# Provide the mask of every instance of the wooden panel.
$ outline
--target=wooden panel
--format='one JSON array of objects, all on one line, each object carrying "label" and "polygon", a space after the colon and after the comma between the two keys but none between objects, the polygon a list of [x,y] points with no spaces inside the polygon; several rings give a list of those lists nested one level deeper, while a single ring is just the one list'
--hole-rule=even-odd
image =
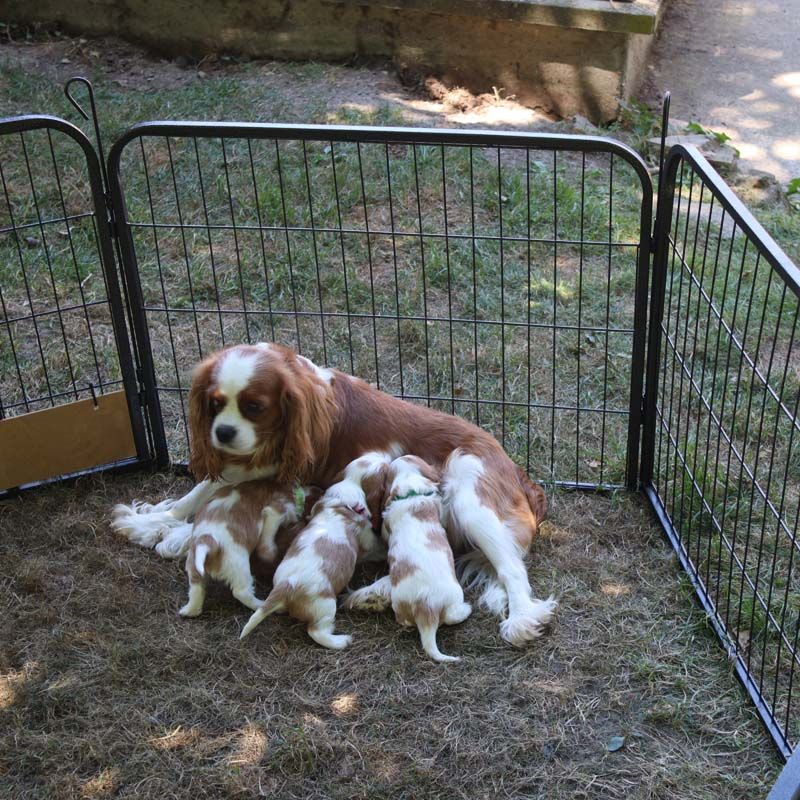
[{"label": "wooden panel", "polygon": [[134,457],[136,452],[124,390],[97,397],[97,406],[91,398],[7,419],[0,421],[0,489],[6,489]]}]

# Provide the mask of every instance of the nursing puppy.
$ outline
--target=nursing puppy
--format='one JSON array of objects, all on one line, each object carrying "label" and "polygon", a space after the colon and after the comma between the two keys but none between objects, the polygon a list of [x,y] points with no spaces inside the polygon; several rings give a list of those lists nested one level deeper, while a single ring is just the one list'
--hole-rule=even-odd
[{"label": "nursing puppy", "polygon": [[418,627],[423,648],[432,659],[439,662],[458,661],[458,658],[441,653],[437,645],[436,634],[440,624],[458,624],[470,616],[472,609],[464,600],[463,590],[456,577],[452,551],[441,522],[442,504],[438,489],[438,475],[435,469],[416,456],[403,456],[393,461],[388,468],[387,480],[388,492],[383,519],[383,536],[388,541],[389,581],[383,580],[383,588],[388,593],[397,620],[401,625]]},{"label": "nursing puppy", "polygon": [[326,648],[343,649],[351,642],[352,636],[333,633],[338,596],[352,578],[357,561],[383,556],[386,550],[373,532],[368,498],[362,486],[374,472],[388,461],[388,455],[371,454],[355,460],[344,470],[344,479],[330,487],[312,509],[310,521],[294,540],[275,572],[273,588],[266,600],[253,614],[242,631],[240,638],[244,638],[270,614],[284,612],[306,624],[309,637]]},{"label": "nursing puppy", "polygon": [[239,602],[255,610],[262,602],[254,595],[254,582],[251,570],[251,556],[255,556],[261,564],[277,562],[301,528],[292,526],[304,519],[313,503],[321,496],[321,490],[308,487],[294,487],[268,480],[255,480],[221,488],[198,512],[193,525],[193,533],[186,561],[186,569],[189,580],[189,599],[179,611],[180,616],[195,617],[202,613],[208,577],[225,582]]}]

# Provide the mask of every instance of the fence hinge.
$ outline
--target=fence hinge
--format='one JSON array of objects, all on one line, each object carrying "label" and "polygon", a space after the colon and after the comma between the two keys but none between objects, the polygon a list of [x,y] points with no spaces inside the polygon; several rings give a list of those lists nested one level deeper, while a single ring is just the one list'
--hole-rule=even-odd
[{"label": "fence hinge", "polygon": [[649,252],[653,255],[656,251],[657,246],[656,242],[656,238],[655,235],[654,235],[650,237],[649,244]]},{"label": "fence hinge", "polygon": [[112,238],[119,238],[119,234],[113,209],[113,201],[110,193],[108,191],[104,196],[107,214],[107,219],[106,221]]}]

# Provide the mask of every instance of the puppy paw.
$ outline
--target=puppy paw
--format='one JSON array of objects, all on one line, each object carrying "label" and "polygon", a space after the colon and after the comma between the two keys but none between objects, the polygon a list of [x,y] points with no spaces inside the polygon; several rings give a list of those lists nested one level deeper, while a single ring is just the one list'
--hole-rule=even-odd
[{"label": "puppy paw", "polygon": [[192,618],[200,616],[202,612],[202,607],[195,606],[190,603],[187,603],[182,607],[178,610],[179,615],[185,618]]}]

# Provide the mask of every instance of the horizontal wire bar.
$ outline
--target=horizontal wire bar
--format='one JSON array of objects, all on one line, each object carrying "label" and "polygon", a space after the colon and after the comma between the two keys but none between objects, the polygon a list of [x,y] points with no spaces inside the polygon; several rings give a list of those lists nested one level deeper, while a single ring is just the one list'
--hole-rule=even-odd
[{"label": "horizontal wire bar", "polygon": [[680,364],[681,368],[690,381],[702,403],[736,458],[742,469],[757,490],[760,496],[800,553],[800,544],[795,540],[795,535],[783,520],[781,515],[757,480],[754,473],[745,461],[744,457],[725,429],[721,422],[706,399],[700,392],[699,388],[694,378],[689,371],[683,359],[675,349],[675,345],[669,334],[664,331],[668,343],[673,350],[675,360]]},{"label": "horizontal wire bar", "polygon": [[796,430],[800,431],[800,421],[794,418],[794,414],[785,405],[745,349],[743,344],[725,321],[713,302],[697,279],[693,271],[686,263],[682,255],[677,252],[677,247],[670,237],[670,241],[675,249],[679,260],[693,282],[699,290],[717,319],[748,365],[766,388],[769,393],[794,424]]},{"label": "horizontal wire bar", "polygon": [[412,315],[375,314],[351,312],[275,310],[269,311],[216,308],[179,308],[150,306],[143,306],[143,311],[155,313],[214,314],[232,314],[252,316],[324,317],[354,318],[370,320],[407,321],[469,324],[501,325],[525,328],[536,328],[548,330],[569,330],[581,332],[614,333],[630,335],[634,333],[634,329],[563,325],[556,325],[540,323],[515,322],[507,320],[489,320],[453,317],[428,317]]},{"label": "horizontal wire bar", "polygon": [[[736,553],[718,521],[714,512],[709,505],[695,477],[668,428],[662,415],[658,412],[660,427],[666,434],[685,473],[690,479],[693,487],[710,517],[712,524],[720,535],[720,539],[725,542],[728,553],[732,558],[743,580],[746,581],[754,596],[757,599],[776,632],[780,635],[796,663],[800,666],[800,657],[786,636],[782,627],[777,621],[755,585],[746,568]],[[699,571],[691,558],[691,556],[687,556],[694,567],[694,572]],[[747,532],[748,539],[751,533]]]},{"label": "horizontal wire bar", "polygon": [[51,309],[44,311],[33,312],[30,314],[23,316],[10,317],[5,319],[0,319],[0,325],[9,325],[13,323],[23,322],[48,316],[56,315],[72,311],[82,311],[86,308],[99,305],[104,306],[108,306],[108,299],[100,299],[102,300],[88,301],[84,303],[67,306],[62,306],[57,309]]},{"label": "horizontal wire bar", "polygon": [[[85,393],[91,396],[91,391],[84,385],[79,384],[77,388],[25,400],[9,404],[4,403],[3,406],[4,411],[25,406],[27,407],[37,403],[49,403],[53,405],[52,401],[64,397],[74,397],[76,393]],[[99,389],[102,395],[103,389],[114,386],[120,386],[123,382],[121,378],[120,380],[105,381],[98,384],[90,383],[95,390]]]},{"label": "horizontal wire bar", "polygon": [[40,221],[32,222],[0,227],[0,235],[21,231],[32,228],[40,229],[41,226],[55,224],[70,222],[86,218],[91,218],[95,216],[93,212],[83,212],[83,213],[61,217],[52,218]]},{"label": "horizontal wire bar", "polygon": [[639,242],[617,242],[586,240],[535,238],[530,238],[523,236],[503,236],[488,234],[425,232],[394,230],[327,227],[250,225],[240,224],[235,225],[219,224],[132,222],[128,220],[125,224],[132,228],[151,229],[192,229],[204,231],[218,230],[293,233],[299,233],[347,235],[425,238],[451,239],[506,242],[533,243],[557,245],[566,244],[601,247],[606,249],[610,247],[625,248],[639,248]]}]

